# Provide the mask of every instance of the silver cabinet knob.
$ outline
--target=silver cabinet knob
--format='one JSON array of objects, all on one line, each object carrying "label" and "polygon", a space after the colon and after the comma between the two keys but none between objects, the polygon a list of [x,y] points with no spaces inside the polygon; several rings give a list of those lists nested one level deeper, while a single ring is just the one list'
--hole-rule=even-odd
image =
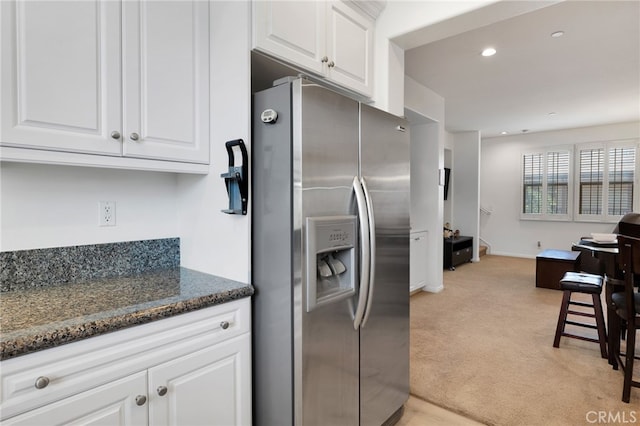
[{"label": "silver cabinet knob", "polygon": [[120,132],[116,131],[112,131],[111,133],[111,137],[114,139],[120,139],[121,135]]},{"label": "silver cabinet knob", "polygon": [[145,404],[147,399],[145,395],[138,395],[137,397],[136,395],[135,401],[138,406],[141,406]]},{"label": "silver cabinet knob", "polygon": [[229,325],[230,325],[228,321],[223,321],[220,323],[220,327],[225,330],[228,329]]},{"label": "silver cabinet knob", "polygon": [[164,396],[167,392],[168,390],[166,386],[160,386],[157,388],[157,392],[159,396]]},{"label": "silver cabinet knob", "polygon": [[333,68],[335,65],[334,61],[330,61],[328,64],[329,69],[330,68]]},{"label": "silver cabinet knob", "polygon": [[133,141],[138,141],[139,139],[139,134],[138,134],[134,132],[130,134],[129,138]]},{"label": "silver cabinet knob", "polygon": [[35,387],[38,389],[43,389],[47,387],[50,382],[50,380],[49,378],[44,376],[41,376],[37,378],[35,382]]},{"label": "silver cabinet knob", "polygon": [[328,62],[328,58],[327,56],[323,56],[321,59],[321,62],[324,63]]}]

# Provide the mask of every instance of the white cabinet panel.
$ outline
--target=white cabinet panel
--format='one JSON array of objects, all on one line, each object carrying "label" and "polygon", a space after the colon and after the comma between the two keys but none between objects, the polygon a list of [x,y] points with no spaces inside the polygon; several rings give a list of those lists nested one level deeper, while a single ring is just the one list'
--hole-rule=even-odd
[{"label": "white cabinet panel", "polygon": [[309,1],[254,1],[254,44],[280,58],[289,60],[309,70],[319,74],[323,73],[323,65],[322,58],[324,54],[325,38],[325,6],[323,2]]},{"label": "white cabinet panel", "polygon": [[427,232],[410,233],[410,291],[418,290],[426,285],[427,267],[428,262],[427,261],[428,250],[427,243]]},{"label": "white cabinet panel", "polygon": [[[124,119],[123,142],[124,156],[200,162],[208,160],[209,130],[209,20],[208,3],[201,1],[148,1],[142,2],[124,1],[123,28]],[[139,139],[132,138],[135,133]]]},{"label": "white cabinet panel", "polygon": [[253,47],[258,50],[310,72],[321,76],[331,83],[345,89],[370,97],[373,90],[373,43],[374,19],[341,1],[285,1],[261,0],[253,2]]},{"label": "white cabinet panel", "polygon": [[146,402],[141,405],[136,404],[136,396],[142,396],[146,398],[147,377],[145,371],[130,376],[73,396],[21,415],[2,421],[3,425],[11,426],[42,425],[84,425],[107,426],[142,425],[148,423],[148,410]]},{"label": "white cabinet panel", "polygon": [[109,137],[111,130],[121,128],[120,23],[120,5],[115,2],[85,2],[77,1],[61,2],[27,1],[16,2],[2,1],[1,6],[2,46],[3,58],[1,70],[2,106],[0,140],[4,145],[118,155],[121,150],[120,142]]},{"label": "white cabinet panel", "polygon": [[327,23],[329,37],[327,43],[327,55],[334,64],[328,67],[328,77],[334,81],[363,93],[371,95],[373,60],[373,20],[355,11],[350,7],[337,1],[329,4]]},{"label": "white cabinet panel", "polygon": [[251,407],[243,396],[248,394],[250,387],[250,335],[242,336],[180,358],[153,368],[149,370],[149,377],[151,401],[150,412],[150,424],[166,424],[187,425],[204,424],[214,426],[221,426],[247,424],[251,423]]},{"label": "white cabinet panel", "polygon": [[[209,164],[210,95],[209,75],[210,65],[209,2],[196,0],[170,1],[161,0],[141,1],[134,0],[52,1],[13,0],[0,2],[3,59],[0,80],[2,90],[0,132],[3,160],[97,166],[107,164],[113,167],[168,170],[164,162]],[[96,161],[80,154],[98,154],[110,157],[110,162]],[[154,163],[133,162],[129,159],[162,160]],[[30,148],[22,152],[14,148]]]}]

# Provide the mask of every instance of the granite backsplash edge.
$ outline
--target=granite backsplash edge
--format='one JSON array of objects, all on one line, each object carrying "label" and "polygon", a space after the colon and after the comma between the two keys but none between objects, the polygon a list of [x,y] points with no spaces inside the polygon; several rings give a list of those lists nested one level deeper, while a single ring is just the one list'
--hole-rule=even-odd
[{"label": "granite backsplash edge", "polygon": [[99,278],[126,276],[157,270],[176,268],[180,267],[180,238],[175,238],[156,239],[50,248],[0,252],[0,292],[8,292],[52,285],[57,285]]}]

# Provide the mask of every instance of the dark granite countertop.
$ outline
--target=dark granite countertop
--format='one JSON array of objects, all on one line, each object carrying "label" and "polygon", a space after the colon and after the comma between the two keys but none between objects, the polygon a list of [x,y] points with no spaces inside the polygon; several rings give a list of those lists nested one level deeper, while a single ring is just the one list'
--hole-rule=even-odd
[{"label": "dark granite countertop", "polygon": [[0,293],[0,361],[6,359],[136,325],[142,324],[233,300],[251,296],[255,289],[250,285],[180,267],[163,270],[109,278],[95,278],[77,282]]}]

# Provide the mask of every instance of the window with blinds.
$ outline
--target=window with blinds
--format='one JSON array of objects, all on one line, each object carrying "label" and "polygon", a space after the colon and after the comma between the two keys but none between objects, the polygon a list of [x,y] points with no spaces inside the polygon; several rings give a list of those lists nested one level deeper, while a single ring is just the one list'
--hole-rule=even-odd
[{"label": "window with blinds", "polygon": [[633,211],[635,173],[636,169],[636,147],[632,144],[625,145],[613,142],[592,145],[579,149],[579,178],[577,191],[579,192],[577,209],[578,219],[609,221],[617,221],[620,216]]},{"label": "window with blinds", "polygon": [[545,152],[524,154],[522,166],[522,218],[551,219],[569,219],[571,194],[570,175],[571,154],[569,150],[550,150]]},{"label": "window with blinds", "polygon": [[569,191],[569,168],[570,156],[568,151],[562,152],[551,152],[547,153],[547,208],[546,210],[547,214],[560,215],[568,215]]},{"label": "window with blinds", "polygon": [[612,148],[609,150],[608,211],[608,215],[623,215],[633,211],[634,179],[635,175],[636,153],[634,148],[628,147],[626,148]]},{"label": "window with blinds", "polygon": [[523,208],[522,212],[525,214],[542,214],[542,180],[543,172],[542,168],[543,164],[543,154],[530,154],[523,157]]},{"label": "window with blinds", "polygon": [[604,149],[588,149],[580,151],[579,158],[580,175],[579,182],[579,214],[597,215],[602,213],[602,194],[604,171]]}]

